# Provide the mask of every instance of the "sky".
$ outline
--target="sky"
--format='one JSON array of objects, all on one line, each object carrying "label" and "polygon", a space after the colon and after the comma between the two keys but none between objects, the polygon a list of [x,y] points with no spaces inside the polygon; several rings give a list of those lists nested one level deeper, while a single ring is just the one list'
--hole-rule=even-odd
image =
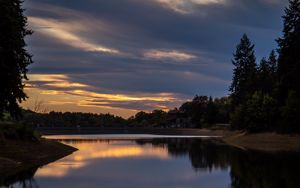
[{"label": "sky", "polygon": [[258,62],[272,50],[278,48],[275,39],[281,36],[282,24],[281,17],[284,13],[284,7],[288,5],[288,0],[108,0],[25,0],[23,7],[28,18],[28,28],[33,30],[34,34],[26,38],[28,51],[33,55],[34,64],[30,65],[25,90],[30,98],[21,106],[32,109],[41,103],[40,111],[76,111],[96,113],[110,113],[126,118],[140,111],[151,111],[156,108],[165,110],[180,106],[184,102],[191,99],[196,95],[207,95],[215,97],[227,96],[232,77],[233,66],[231,60],[236,47],[242,35],[246,33],[255,45],[255,51]]}]

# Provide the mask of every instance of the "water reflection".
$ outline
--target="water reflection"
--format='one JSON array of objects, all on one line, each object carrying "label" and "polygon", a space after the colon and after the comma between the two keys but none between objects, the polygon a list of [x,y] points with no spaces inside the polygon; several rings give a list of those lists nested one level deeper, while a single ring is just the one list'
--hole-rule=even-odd
[{"label": "water reflection", "polygon": [[80,150],[67,157],[45,166],[37,170],[33,169],[30,173],[27,172],[26,176],[21,176],[5,180],[4,185],[14,187],[48,187],[140,187],[231,187],[235,188],[242,187],[300,187],[299,181],[299,153],[286,152],[276,153],[266,153],[254,151],[246,151],[231,147],[211,139],[187,138],[156,138],[152,139],[148,138],[143,139],[138,139],[61,139],[60,141],[73,146]]},{"label": "water reflection", "polygon": [[87,166],[95,160],[99,159],[97,160],[108,158],[117,158],[140,157],[138,158],[147,157],[165,159],[169,158],[167,150],[160,148],[151,147],[150,145],[143,147],[136,145],[133,140],[119,140],[115,141],[105,140],[85,140],[87,139],[79,140],[70,140],[59,140],[64,143],[72,146],[78,149],[78,151],[64,159],[48,165],[44,168],[42,168],[36,173],[36,177],[42,176],[51,177],[51,176],[58,177],[62,177],[69,173],[68,172],[78,168],[81,168]]}]

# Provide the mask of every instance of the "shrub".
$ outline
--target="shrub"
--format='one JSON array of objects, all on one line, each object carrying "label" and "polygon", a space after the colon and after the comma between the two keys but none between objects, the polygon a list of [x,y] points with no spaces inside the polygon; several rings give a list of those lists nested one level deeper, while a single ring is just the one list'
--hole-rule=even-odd
[{"label": "shrub", "polygon": [[32,127],[18,124],[9,122],[7,124],[7,122],[5,123],[0,123],[0,139],[4,140],[5,139],[16,139],[25,140],[36,141],[40,140],[40,135],[35,131],[34,131]]}]

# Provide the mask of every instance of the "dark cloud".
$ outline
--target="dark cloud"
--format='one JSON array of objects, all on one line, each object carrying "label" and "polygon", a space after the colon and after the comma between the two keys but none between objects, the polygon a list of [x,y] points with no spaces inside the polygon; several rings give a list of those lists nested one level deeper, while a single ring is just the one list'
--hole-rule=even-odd
[{"label": "dark cloud", "polygon": [[[30,68],[30,73],[39,74],[64,74],[68,76],[70,82],[82,83],[91,86],[86,89],[95,92],[118,93],[173,93],[189,98],[196,94],[219,96],[227,95],[231,78],[232,70],[231,62],[232,54],[242,34],[247,33],[256,45],[256,52],[258,59],[267,55],[271,49],[276,48],[275,39],[281,34],[281,16],[288,0],[247,0],[243,1],[229,0],[224,0],[225,4],[198,4],[191,1],[183,1],[189,3],[180,7],[189,12],[184,14],[179,12],[156,0],[122,0],[118,1],[96,0],[77,1],[41,0],[27,0],[25,3],[26,13],[29,17],[30,25],[35,31],[34,35],[28,39],[29,49],[34,56],[35,63]],[[152,50],[166,53],[154,58],[148,57],[144,54]],[[143,108],[136,104],[119,103],[114,105],[135,107],[139,109]],[[167,56],[175,52],[179,53],[178,58],[182,57],[181,62]],[[114,50],[119,53],[112,53],[108,50]]]}]

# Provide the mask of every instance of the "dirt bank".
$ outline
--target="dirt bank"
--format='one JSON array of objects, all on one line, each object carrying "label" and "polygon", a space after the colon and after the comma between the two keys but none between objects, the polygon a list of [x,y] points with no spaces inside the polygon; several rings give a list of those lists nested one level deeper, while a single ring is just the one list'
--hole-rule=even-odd
[{"label": "dirt bank", "polygon": [[300,135],[298,134],[289,134],[267,133],[252,133],[240,132],[228,136],[224,136],[222,139],[225,143],[238,147],[242,149],[246,149],[257,150],[274,152],[279,151],[295,151],[300,152]]},{"label": "dirt bank", "polygon": [[76,150],[76,149],[51,140],[42,139],[42,140],[38,142],[15,140],[7,140],[0,142],[0,185],[4,183],[5,180],[16,174],[20,173],[29,169],[36,168],[38,167],[59,159],[70,154]]}]

